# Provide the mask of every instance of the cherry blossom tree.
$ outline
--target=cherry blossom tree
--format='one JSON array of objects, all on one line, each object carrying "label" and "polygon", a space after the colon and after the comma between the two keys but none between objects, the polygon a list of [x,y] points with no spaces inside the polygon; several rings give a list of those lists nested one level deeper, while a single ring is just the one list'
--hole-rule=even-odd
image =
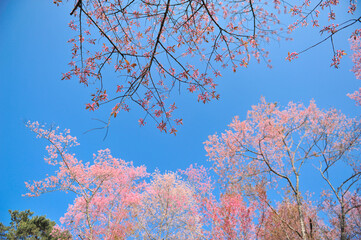
[{"label": "cherry blossom tree", "polygon": [[142,194],[141,204],[137,207],[135,220],[136,224],[135,231],[133,235],[134,239],[202,239],[203,237],[202,219],[198,209],[193,188],[180,178],[177,174],[173,173],[160,174],[159,172],[154,172],[152,182],[147,186]]},{"label": "cherry blossom tree", "polygon": [[99,151],[94,157],[93,165],[89,163],[84,163],[76,158],[74,154],[69,153],[69,148],[78,145],[76,138],[69,135],[69,129],[59,133],[58,128],[47,130],[45,126],[41,126],[36,122],[32,123],[28,123],[28,127],[38,135],[36,136],[46,139],[51,144],[46,147],[49,154],[45,159],[46,163],[59,167],[54,176],[47,177],[43,180],[30,183],[25,183],[30,192],[26,196],[38,196],[43,193],[54,191],[62,191],[75,193],[76,197],[73,204],[69,206],[68,211],[61,220],[62,224],[72,233],[74,237],[81,239],[122,239],[128,236],[132,233],[134,225],[132,221],[132,210],[141,200],[141,191],[145,184],[139,180],[147,175],[145,167],[134,167],[131,163],[112,157],[108,149]]},{"label": "cherry blossom tree", "polygon": [[[268,193],[275,190],[283,199],[290,192],[294,200],[293,206],[297,206],[299,230],[298,234],[301,239],[308,239],[307,229],[305,219],[305,199],[300,187],[304,188],[302,174],[307,170],[307,174],[311,174],[308,166],[314,165],[318,162],[327,168],[331,167],[335,162],[339,162],[343,159],[358,170],[360,165],[358,158],[353,158],[352,153],[359,151],[361,130],[356,119],[348,118],[340,112],[333,109],[327,111],[318,109],[312,100],[307,108],[302,104],[289,103],[285,109],[281,110],[276,103],[267,103],[263,97],[260,104],[254,107],[248,112],[247,119],[241,122],[236,116],[229,126],[229,130],[222,134],[210,136],[205,145],[209,158],[214,164],[215,171],[219,176],[224,187],[236,189],[251,199],[257,199],[272,208],[271,204],[267,197]],[[359,185],[359,172],[349,175],[345,175],[345,184],[341,185],[342,193],[350,191]],[[339,179],[333,175],[323,176],[327,182],[328,176],[334,180]],[[319,171],[314,171],[315,176],[319,175]],[[320,172],[326,174],[327,169]]]},{"label": "cherry blossom tree", "polygon": [[[353,52],[352,58],[354,65],[353,69],[351,70],[354,72],[357,79],[361,79],[361,29],[357,29],[352,35],[350,39],[351,47],[351,48]],[[349,94],[348,96],[353,99],[355,100],[358,105],[361,105],[361,87],[359,90],[354,92],[353,94]]]},{"label": "cherry blossom tree", "polygon": [[[358,239],[361,237],[360,226],[360,220],[361,205],[359,193],[355,192],[347,192],[343,194],[338,192],[334,193],[330,193],[331,191],[323,193],[322,210],[327,214],[331,227],[324,230],[325,234],[325,239]],[[340,191],[341,187],[336,190]],[[333,194],[337,197],[332,197]]]},{"label": "cherry blossom tree", "polygon": [[329,190],[322,193],[322,208],[328,215],[332,226],[332,231],[328,231],[330,236],[327,238],[331,239],[335,236],[343,240],[350,239],[357,239],[361,237],[360,227],[360,221],[361,203],[359,182],[361,173],[358,165],[357,167],[348,166],[347,170],[347,165],[343,167],[345,172],[350,170],[351,174],[344,177],[343,178],[339,177],[335,179],[331,177],[333,175],[332,168],[334,168],[338,165],[337,161],[333,161],[328,158],[324,160],[324,165],[327,164],[326,166],[320,165],[319,171],[325,181],[329,187]]},{"label": "cherry blossom tree", "polygon": [[[264,221],[260,235],[261,239],[277,240],[278,239],[285,239],[289,240],[294,239],[299,239],[301,231],[299,223],[299,217],[297,204],[294,203],[296,202],[286,198],[281,201],[276,208],[269,208],[265,215]],[[304,219],[307,236],[308,239],[325,239],[324,234],[325,225],[321,220],[317,214],[318,212],[316,208],[312,206],[312,202],[305,202],[303,206],[304,212]],[[331,230],[328,227],[327,230]]]},{"label": "cherry blossom tree", "polygon": [[[176,125],[182,124],[182,118],[172,117],[177,106],[170,98],[172,92],[185,90],[191,93],[197,93],[199,101],[206,103],[213,99],[218,99],[219,95],[216,91],[216,78],[221,76],[222,69],[231,68],[234,72],[248,65],[252,59],[265,62],[271,68],[266,44],[272,40],[291,39],[287,35],[297,28],[310,25],[319,29],[325,38],[306,49],[289,53],[286,59],[290,60],[326,41],[331,41],[333,56],[331,66],[338,68],[341,58],[346,54],[345,50],[339,49],[334,45],[333,36],[345,29],[359,27],[361,19],[356,13],[356,0],[351,0],[341,3],[337,0],[298,1],[270,0],[215,1],[209,0],[146,0],[142,1],[128,0],[74,0],[74,7],[70,14],[76,18],[70,22],[69,27],[77,33],[69,42],[72,46],[72,58],[69,71],[63,75],[63,80],[75,77],[86,86],[97,83],[90,102],[85,107],[92,111],[107,103],[112,102],[113,106],[105,126],[122,111],[129,111],[131,107],[138,106],[144,110],[144,117],[139,119],[139,125],[145,125],[149,118],[155,120],[158,130],[176,134]],[[355,65],[353,70],[357,77],[360,70],[359,61],[359,29],[351,36],[351,42]],[[106,68],[113,70],[116,81],[112,82],[102,77]],[[339,23],[335,13],[348,12],[350,19]],[[59,5],[63,0],[52,0]],[[356,98],[358,93],[351,95]]]},{"label": "cherry blossom tree", "polygon": [[348,216],[349,218],[347,222],[348,222],[348,226],[347,226],[349,230],[348,235],[351,239],[356,239],[361,237],[361,206],[360,208],[361,200],[360,195],[355,194],[352,196],[351,194],[351,202],[350,206],[353,206],[348,209],[349,210],[349,214]]},{"label": "cherry blossom tree", "polygon": [[211,178],[209,170],[201,166],[190,166],[189,168],[180,172],[184,175],[186,180],[195,191],[195,198],[198,204],[199,211],[204,227],[203,236],[207,239],[222,239],[226,240],[231,239],[256,239],[256,225],[254,222],[255,211],[259,209],[243,200],[243,196],[235,192],[226,192],[221,189],[217,189],[219,194],[217,198],[214,192],[216,184]]}]

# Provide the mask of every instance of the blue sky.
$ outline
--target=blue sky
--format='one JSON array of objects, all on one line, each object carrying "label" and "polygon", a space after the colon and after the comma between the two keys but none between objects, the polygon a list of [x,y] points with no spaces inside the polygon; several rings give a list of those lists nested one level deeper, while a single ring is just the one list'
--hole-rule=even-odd
[{"label": "blue sky", "polygon": [[[177,136],[160,133],[151,122],[145,127],[140,128],[136,119],[144,115],[140,110],[135,108],[129,113],[122,114],[112,123],[107,138],[103,141],[104,131],[95,131],[85,134],[84,132],[100,125],[91,118],[106,118],[105,111],[91,113],[85,110],[85,104],[90,98],[91,91],[81,85],[75,80],[61,81],[61,73],[67,72],[70,55],[70,45],[66,43],[73,33],[69,28],[71,4],[64,4],[57,8],[51,0],[23,1],[1,0],[0,5],[0,90],[0,172],[0,222],[8,221],[7,209],[30,209],[39,215],[46,215],[50,218],[57,221],[64,213],[73,196],[62,193],[50,193],[37,198],[21,197],[26,191],[24,182],[30,180],[39,180],[55,170],[43,162],[46,142],[37,138],[24,125],[24,121],[28,120],[57,125],[61,128],[71,129],[71,134],[78,137],[80,145],[72,150],[84,161],[91,161],[93,153],[100,149],[110,148],[114,156],[119,157],[127,161],[133,161],[135,165],[146,165],[150,172],[157,168],[161,171],[183,169],[194,163],[209,165],[206,159],[203,143],[210,134],[223,132],[236,114],[243,120],[251,106],[257,104],[261,96],[265,96],[266,100],[285,105],[290,101],[307,103],[314,98],[318,106],[322,108],[335,107],[350,116],[356,116],[360,111],[346,95],[358,89],[360,83],[350,71],[352,64],[349,55],[345,57],[339,70],[330,68],[332,54],[329,42],[307,52],[291,63],[285,60],[288,51],[300,51],[320,39],[314,31],[303,29],[296,31],[292,42],[271,43],[268,47],[271,52],[274,68],[269,70],[264,64],[253,63],[247,68],[236,72],[228,71],[223,72],[223,77],[218,79],[218,90],[221,95],[220,100],[208,104],[198,103],[195,95],[185,94],[173,96],[179,107],[177,114],[183,118],[184,125],[180,127]],[[349,50],[347,38],[348,31],[335,37],[336,47]]]}]

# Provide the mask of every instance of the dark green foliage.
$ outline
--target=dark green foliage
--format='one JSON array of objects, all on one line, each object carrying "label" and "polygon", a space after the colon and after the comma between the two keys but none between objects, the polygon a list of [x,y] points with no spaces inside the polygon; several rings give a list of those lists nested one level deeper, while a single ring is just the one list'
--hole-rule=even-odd
[{"label": "dark green foliage", "polygon": [[48,219],[44,216],[33,216],[32,218],[33,213],[29,210],[21,211],[22,212],[9,210],[11,218],[10,226],[6,226],[2,223],[0,223],[0,239],[17,240],[52,240],[59,239],[59,235],[61,239],[71,239],[69,232],[63,232],[57,231],[57,238],[51,236],[55,222]]}]

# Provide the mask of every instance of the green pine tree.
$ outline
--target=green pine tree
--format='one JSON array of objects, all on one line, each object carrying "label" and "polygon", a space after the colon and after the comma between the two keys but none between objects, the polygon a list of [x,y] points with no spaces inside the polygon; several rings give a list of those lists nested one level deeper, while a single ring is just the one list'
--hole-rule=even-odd
[{"label": "green pine tree", "polygon": [[0,223],[0,239],[15,240],[52,240],[59,239],[59,235],[61,239],[71,239],[70,234],[66,231],[57,234],[57,238],[56,238],[51,235],[55,222],[48,219],[44,216],[33,216],[34,213],[29,210],[21,211],[13,211],[9,210],[11,217],[10,226],[6,226],[2,223]]}]

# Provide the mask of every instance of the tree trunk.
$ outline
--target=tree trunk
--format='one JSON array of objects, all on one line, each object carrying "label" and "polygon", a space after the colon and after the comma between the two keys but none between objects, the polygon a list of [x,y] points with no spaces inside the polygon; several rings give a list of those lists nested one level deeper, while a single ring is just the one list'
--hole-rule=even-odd
[{"label": "tree trunk", "polygon": [[304,221],[304,217],[302,207],[302,203],[300,194],[299,189],[299,174],[294,170],[296,177],[296,193],[295,191],[296,200],[298,208],[299,217],[301,228],[301,232],[302,238],[303,240],[307,240],[307,235]]},{"label": "tree trunk", "polygon": [[296,198],[298,209],[299,216],[301,228],[301,232],[302,238],[303,240],[307,240],[307,235],[305,226],[303,213],[301,200],[299,194],[300,193],[297,193]]},{"label": "tree trunk", "polygon": [[345,212],[343,200],[342,198],[341,206],[340,221],[340,240],[347,240],[346,225],[345,216],[346,218],[345,213]]}]

